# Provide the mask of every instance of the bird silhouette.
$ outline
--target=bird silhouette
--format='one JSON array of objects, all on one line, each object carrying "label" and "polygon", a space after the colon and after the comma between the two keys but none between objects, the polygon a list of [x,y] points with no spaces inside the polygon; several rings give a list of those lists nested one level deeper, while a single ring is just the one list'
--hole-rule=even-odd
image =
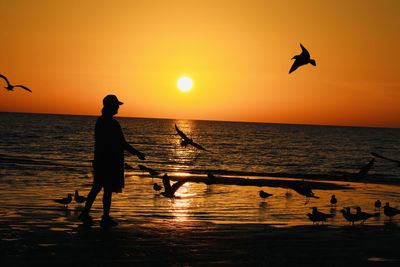
[{"label": "bird silhouette", "polygon": [[386,157],[374,152],[371,152],[372,155],[379,158],[384,159],[388,161],[393,162],[398,164],[399,167],[400,165],[400,161],[398,160],[391,159]]},{"label": "bird silhouette", "polygon": [[322,222],[326,222],[328,218],[330,218],[334,217],[334,214],[328,214],[318,211],[317,207],[312,207],[312,213],[308,213],[307,215],[312,222],[315,223]]},{"label": "bird silhouette", "polygon": [[289,75],[291,73],[301,66],[309,63],[314,66],[316,66],[316,64],[315,60],[310,58],[310,54],[305,47],[301,44],[300,43],[301,50],[302,48],[302,53],[298,55],[296,55],[291,59],[295,59],[295,60],[291,67],[289,71]]},{"label": "bird silhouette", "polygon": [[319,196],[315,196],[314,191],[313,193],[312,189],[308,183],[303,183],[301,184],[295,185],[292,189],[301,195],[305,196],[306,197],[306,201],[305,203],[306,205],[309,201],[309,198],[314,198],[319,199]]},{"label": "bird silhouette", "polygon": [[159,192],[163,187],[156,183],[153,184],[153,189],[157,192]]},{"label": "bird silhouette", "polygon": [[331,206],[336,206],[337,202],[337,197],[336,199],[335,195],[332,195],[330,200]]},{"label": "bird silhouette", "polygon": [[379,217],[380,215],[380,213],[379,212],[375,213],[372,214],[372,213],[363,212],[360,207],[356,207],[356,212],[355,216],[356,215],[359,221],[360,219],[362,224],[368,219],[374,217]]},{"label": "bird silhouette", "polygon": [[164,174],[162,181],[163,181],[164,188],[164,192],[161,192],[161,195],[168,198],[173,198],[175,197],[175,193],[181,186],[187,182],[187,179],[183,179],[175,183],[171,186],[170,181],[170,179],[167,174]]},{"label": "bird silhouette", "polygon": [[143,171],[148,172],[152,178],[157,176],[160,175],[160,172],[157,171],[151,168],[145,166],[141,164],[138,164],[139,169]]},{"label": "bird silhouette", "polygon": [[63,207],[68,207],[68,204],[70,204],[72,200],[72,196],[74,195],[71,194],[67,194],[69,195],[65,198],[52,200],[57,203],[62,204],[65,206]]},{"label": "bird silhouette", "polygon": [[380,200],[376,200],[374,204],[375,209],[380,210],[381,206],[382,205]]},{"label": "bird silhouette", "polygon": [[262,190],[259,191],[259,196],[264,199],[269,197],[273,195]]},{"label": "bird silhouette", "polygon": [[182,139],[181,144],[181,146],[186,147],[188,145],[192,145],[194,147],[204,151],[208,151],[204,147],[199,144],[194,142],[193,140],[189,138],[178,128],[176,124],[175,123],[175,128],[178,134]]},{"label": "bird silhouette", "polygon": [[75,202],[79,203],[83,203],[86,202],[87,198],[87,197],[79,195],[79,194],[78,190],[75,190],[74,198]]},{"label": "bird silhouette", "polygon": [[355,222],[360,220],[360,218],[355,214],[351,213],[350,207],[345,207],[345,208],[341,210],[343,217],[349,222],[350,222],[353,226]]},{"label": "bird silhouette", "polygon": [[392,207],[389,206],[389,202],[386,202],[385,206],[384,207],[384,214],[390,218],[390,220],[395,216],[399,214],[400,214],[400,210],[396,208]]},{"label": "bird silhouette", "polygon": [[7,84],[8,85],[4,87],[4,88],[10,91],[12,91],[17,87],[21,88],[30,92],[32,92],[31,89],[27,88],[26,86],[20,85],[14,85],[10,84],[9,80],[3,75],[1,74],[0,73],[0,77],[4,79],[5,80]]},{"label": "bird silhouette", "polygon": [[375,160],[374,158],[370,160],[367,164],[362,167],[361,168],[358,174],[357,175],[358,177],[362,177],[366,176],[369,171],[373,166],[375,161]]}]

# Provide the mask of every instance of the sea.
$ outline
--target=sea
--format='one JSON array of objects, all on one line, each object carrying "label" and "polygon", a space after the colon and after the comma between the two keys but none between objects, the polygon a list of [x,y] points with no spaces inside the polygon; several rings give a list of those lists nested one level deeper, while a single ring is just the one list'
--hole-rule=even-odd
[{"label": "sea", "polygon": [[[137,224],[155,226],[160,223],[196,223],[203,222],[221,224],[269,224],[279,227],[312,224],[306,215],[313,206],[324,212],[337,215],[326,223],[336,226],[348,224],[339,213],[343,206],[361,206],[366,212],[376,212],[373,203],[378,199],[397,207],[400,203],[400,167],[396,160],[400,160],[400,129],[307,125],[162,119],[117,117],[128,143],[146,155],[146,160],[142,161],[126,152],[125,162],[133,168],[126,169],[125,187],[123,193],[114,194],[111,215],[122,224]],[[78,190],[80,195],[88,195],[93,177],[92,168],[95,116],[56,115],[1,112],[0,120],[0,225],[13,229],[30,229],[34,227],[47,227],[53,231],[73,231],[80,223],[77,217],[83,206],[73,201],[67,208],[53,201]],[[348,186],[347,190],[315,190],[316,198],[308,199],[287,188],[195,183],[189,182],[180,188],[175,199],[165,198],[151,188],[154,182],[162,184],[161,175],[153,177],[138,168],[138,163],[175,178],[204,177],[210,172],[217,178],[274,179],[292,179],[306,181],[321,181]],[[175,129],[175,125],[208,151],[200,150],[192,146],[181,146],[181,139]],[[92,215],[97,219],[101,218],[102,204],[100,193],[93,207]],[[371,159],[376,159],[367,174],[361,177],[356,175]],[[366,222],[372,224],[384,224],[389,220],[383,215]],[[262,189],[274,195],[266,199],[259,198],[258,192]],[[329,201],[334,193],[339,203],[334,208]],[[373,157],[373,152],[392,160]]]}]

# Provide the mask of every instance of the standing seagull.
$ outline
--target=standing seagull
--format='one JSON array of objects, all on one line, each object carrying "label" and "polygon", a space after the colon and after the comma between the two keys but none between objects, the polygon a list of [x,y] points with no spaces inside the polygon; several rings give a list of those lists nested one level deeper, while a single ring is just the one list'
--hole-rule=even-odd
[{"label": "standing seagull", "polygon": [[186,136],[186,134],[185,134],[178,128],[176,124],[175,123],[175,128],[178,134],[183,140],[181,142],[181,146],[186,147],[187,145],[191,145],[201,150],[208,151],[205,148],[200,145],[196,143],[191,139]]},{"label": "standing seagull", "polygon": [[6,81],[7,85],[8,86],[4,87],[6,89],[10,91],[13,91],[15,87],[19,87],[30,92],[33,92],[30,89],[22,85],[11,85],[8,80],[4,75],[0,74],[1,79],[2,78]]},{"label": "standing seagull", "polygon": [[259,196],[264,199],[269,197],[273,195],[262,190],[259,191]]},{"label": "standing seagull", "polygon": [[331,202],[331,206],[336,206],[337,202],[337,199],[335,195],[332,195],[331,197],[330,204]]},{"label": "standing seagull", "polygon": [[68,207],[68,204],[70,204],[72,200],[72,196],[74,195],[71,194],[67,194],[69,195],[65,198],[52,200],[57,203],[62,204],[65,206],[63,207]]},{"label": "standing seagull", "polygon": [[87,201],[87,197],[79,195],[79,194],[78,190],[75,190],[74,199],[77,203],[83,203]]},{"label": "standing seagull", "polygon": [[301,44],[300,44],[302,51],[302,53],[298,55],[296,55],[291,59],[295,59],[295,60],[289,71],[289,74],[296,70],[299,67],[303,65],[305,65],[309,63],[313,65],[314,66],[316,66],[316,64],[315,60],[310,58],[310,55],[306,48]]}]

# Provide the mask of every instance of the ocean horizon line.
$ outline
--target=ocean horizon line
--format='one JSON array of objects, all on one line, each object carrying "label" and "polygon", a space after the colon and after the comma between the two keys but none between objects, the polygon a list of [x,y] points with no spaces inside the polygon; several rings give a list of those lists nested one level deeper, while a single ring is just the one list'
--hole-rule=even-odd
[{"label": "ocean horizon line", "polygon": [[[304,123],[272,122],[247,121],[239,121],[224,120],[202,119],[175,118],[161,117],[143,117],[121,116],[116,116],[116,118],[140,119],[163,120],[176,120],[197,121],[212,122],[235,123],[262,124],[277,125],[282,125],[305,126],[309,126],[334,127],[357,128],[380,129],[393,129],[398,130],[400,127],[373,126],[351,125],[322,124]],[[34,112],[5,111],[0,111],[0,113],[19,114],[47,115],[60,116],[70,116],[91,117],[97,117],[101,114],[80,114],[58,113]]]}]

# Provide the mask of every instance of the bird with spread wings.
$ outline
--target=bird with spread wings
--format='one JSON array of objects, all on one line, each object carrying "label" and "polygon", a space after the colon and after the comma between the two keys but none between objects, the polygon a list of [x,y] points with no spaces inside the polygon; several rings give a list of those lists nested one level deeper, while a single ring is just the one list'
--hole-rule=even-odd
[{"label": "bird with spread wings", "polygon": [[187,147],[185,146],[190,145],[191,145],[196,148],[201,150],[208,151],[204,147],[199,144],[195,142],[191,139],[177,127],[176,123],[175,126],[175,128],[178,134],[183,140],[181,142],[181,146]]},{"label": "bird with spread wings", "polygon": [[0,77],[4,79],[5,80],[7,84],[8,85],[4,87],[4,88],[10,91],[12,91],[15,89],[13,88],[19,87],[30,92],[31,92],[33,91],[25,86],[21,85],[12,85],[4,75],[0,74]]}]

